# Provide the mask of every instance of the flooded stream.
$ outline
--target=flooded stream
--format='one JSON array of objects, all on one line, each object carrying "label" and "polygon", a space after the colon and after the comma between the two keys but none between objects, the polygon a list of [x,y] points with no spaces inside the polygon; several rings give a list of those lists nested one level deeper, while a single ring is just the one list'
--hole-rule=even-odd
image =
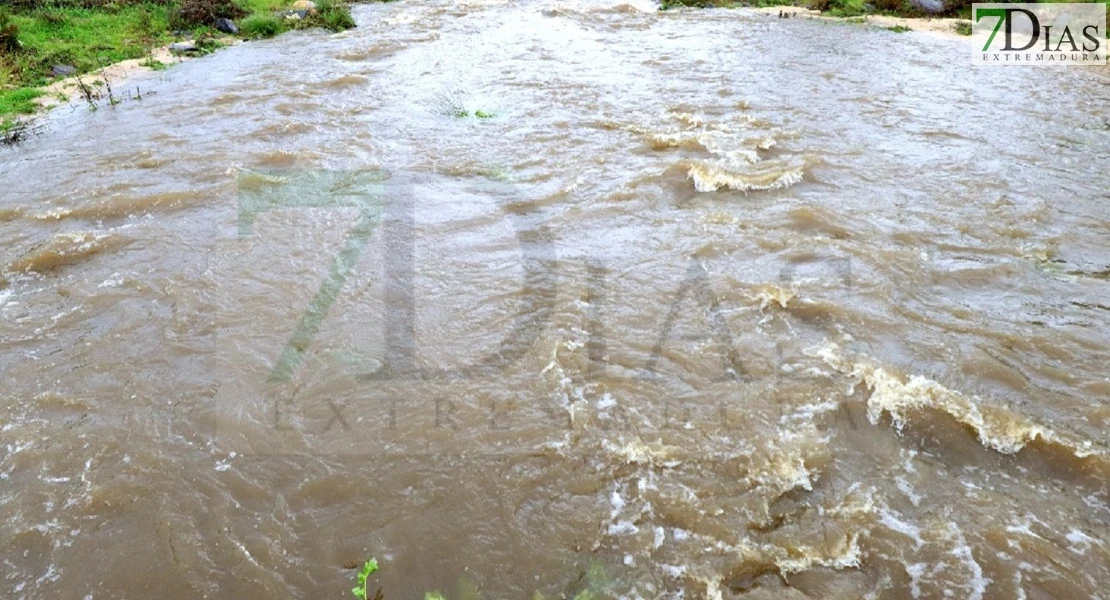
[{"label": "flooded stream", "polygon": [[393,600],[439,591],[446,598],[1106,598],[1110,572],[1110,172],[1110,70],[1100,68],[972,68],[961,38],[732,10],[659,12],[649,3],[433,0],[355,6],[359,28],[339,35],[310,30],[233,47],[124,84],[143,95],[113,107],[55,109],[40,134],[0,154],[0,598],[345,598],[355,579],[348,565],[374,555],[382,566],[371,586]]}]

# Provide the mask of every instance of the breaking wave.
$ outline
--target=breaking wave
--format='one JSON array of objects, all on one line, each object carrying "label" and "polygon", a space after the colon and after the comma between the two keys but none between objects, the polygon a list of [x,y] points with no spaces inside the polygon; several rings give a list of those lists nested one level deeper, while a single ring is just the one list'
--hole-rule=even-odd
[{"label": "breaking wave", "polygon": [[901,430],[915,412],[930,409],[942,411],[974,431],[982,445],[1005,454],[1012,454],[1037,441],[1066,448],[1080,459],[1094,456],[1106,459],[1106,450],[1096,448],[1091,441],[1060,433],[1005,409],[983,405],[979,397],[969,397],[922,376],[914,375],[906,378],[890,370],[867,361],[849,361],[840,354],[838,344],[828,342],[822,346],[812,350],[812,354],[840,372],[863,382],[871,391],[867,404],[868,417],[872,424],[877,424],[884,413],[890,416],[895,427]]}]

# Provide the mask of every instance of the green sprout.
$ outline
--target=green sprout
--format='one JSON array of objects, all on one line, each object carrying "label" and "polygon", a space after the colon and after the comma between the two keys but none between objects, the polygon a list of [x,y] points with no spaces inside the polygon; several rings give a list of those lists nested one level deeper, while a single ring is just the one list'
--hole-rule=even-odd
[{"label": "green sprout", "polygon": [[477,110],[472,113],[468,110],[464,108],[456,108],[453,112],[454,116],[460,118],[466,118],[472,115],[479,119],[490,119],[496,116],[496,112],[481,110]]},{"label": "green sprout", "polygon": [[371,558],[365,562],[358,574],[358,585],[352,589],[353,595],[361,600],[368,600],[367,591],[367,580],[369,576],[378,570],[378,564],[375,558]]}]

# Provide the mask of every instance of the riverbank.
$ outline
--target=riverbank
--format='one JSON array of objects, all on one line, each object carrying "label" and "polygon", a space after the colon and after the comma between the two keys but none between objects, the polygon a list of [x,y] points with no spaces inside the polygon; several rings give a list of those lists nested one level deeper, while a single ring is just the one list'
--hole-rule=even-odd
[{"label": "riverbank", "polygon": [[[802,17],[844,21],[867,24],[890,29],[897,32],[920,31],[948,36],[968,36],[972,35],[971,2],[963,0],[724,0],[660,0],[661,10],[685,7],[692,8],[751,8],[766,14],[777,14],[784,17]],[[1095,0],[1092,2],[1106,4],[1107,19],[1110,23],[1110,0]],[[1058,0],[1042,0],[1043,3],[1052,3]]]},{"label": "riverbank", "polygon": [[90,101],[103,96],[112,102],[109,86],[137,72],[164,69],[170,64],[208,53],[218,48],[246,40],[271,37],[292,29],[319,27],[338,32],[355,26],[346,3],[326,0],[243,0],[237,3],[227,0],[136,0],[110,3],[106,0],[15,0],[0,10],[0,137],[7,141],[17,140],[30,117],[40,110],[69,101],[76,94]]},{"label": "riverbank", "polygon": [[869,14],[849,17],[833,16],[826,12],[795,6],[767,6],[754,9],[759,12],[770,15],[777,15],[784,18],[807,18],[864,24],[899,32],[917,31],[952,38],[967,37],[971,31],[971,23],[969,19],[950,17],[903,17],[884,14]]},{"label": "riverbank", "polygon": [[[660,6],[662,10],[681,7],[700,8],[747,8],[766,9],[786,7],[815,11],[826,17],[880,17],[910,19],[970,19],[972,2],[968,0],[660,0]],[[1080,2],[1101,3],[1106,5],[1108,20],[1110,20],[1110,0],[1041,0],[1041,4],[1071,1]]]}]

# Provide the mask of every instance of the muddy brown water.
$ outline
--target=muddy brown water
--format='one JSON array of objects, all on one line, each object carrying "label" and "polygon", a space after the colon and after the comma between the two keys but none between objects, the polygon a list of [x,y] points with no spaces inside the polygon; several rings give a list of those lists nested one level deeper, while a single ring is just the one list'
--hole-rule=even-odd
[{"label": "muddy brown water", "polygon": [[375,555],[382,567],[370,586],[395,600],[438,590],[447,598],[1105,598],[1110,581],[1109,400],[1110,77],[1105,69],[972,68],[960,39],[734,11],[656,12],[652,6],[589,2],[432,2],[357,6],[359,29],[339,35],[305,31],[227,49],[135,82],[144,98],[97,110],[59,108],[45,119],[45,132],[2,154],[0,319],[0,596],[7,598],[344,598],[355,578],[343,565]]}]

